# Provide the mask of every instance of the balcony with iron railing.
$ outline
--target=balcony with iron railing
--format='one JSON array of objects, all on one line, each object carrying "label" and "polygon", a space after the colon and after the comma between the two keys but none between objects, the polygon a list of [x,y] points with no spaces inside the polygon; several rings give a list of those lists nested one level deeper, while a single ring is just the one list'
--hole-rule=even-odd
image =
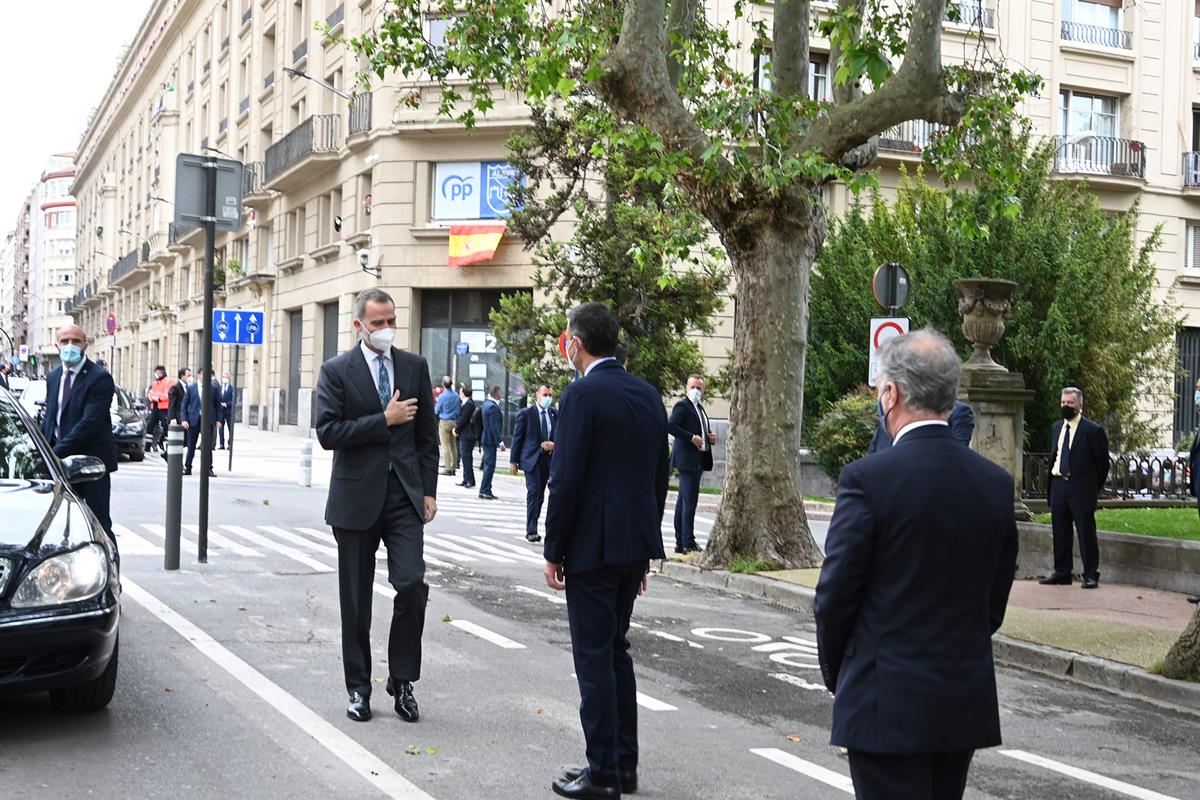
[{"label": "balcony with iron railing", "polygon": [[1092,136],[1081,136],[1077,134],[1070,136],[1057,136],[1053,172],[1062,175],[1080,175],[1106,179],[1115,178],[1117,183],[1134,182],[1144,182],[1146,170],[1146,148],[1143,142],[1110,137]]},{"label": "balcony with iron railing", "polygon": [[273,195],[264,187],[264,178],[265,166],[263,161],[245,163],[243,173],[243,204],[252,208],[261,208],[269,205]]},{"label": "balcony with iron railing", "polygon": [[349,109],[348,135],[352,137],[358,134],[364,134],[370,132],[372,125],[372,93],[356,94]]},{"label": "balcony with iron railing", "polygon": [[1184,186],[1188,188],[1200,188],[1200,151],[1192,151],[1183,153],[1182,163],[1182,168],[1184,179]]},{"label": "balcony with iron railing", "polygon": [[310,117],[268,148],[265,154],[263,182],[267,189],[286,189],[308,178],[325,167],[329,162],[337,160],[342,136],[341,115],[316,115]]},{"label": "balcony with iron railing", "polygon": [[1131,32],[1119,29],[1073,22],[1065,20],[1061,22],[1060,36],[1065,41],[1128,50],[1132,50],[1132,36]]},{"label": "balcony with iron railing", "polygon": [[[975,28],[981,28],[990,30],[995,28],[996,18],[996,9],[978,1],[963,0],[962,2],[948,2],[945,14],[947,20],[965,26]],[[958,20],[952,19],[956,15]]]},{"label": "balcony with iron railing", "polygon": [[881,153],[893,153],[919,155],[930,142],[934,134],[942,127],[936,123],[920,120],[912,120],[889,128],[880,134],[878,147]]},{"label": "balcony with iron railing", "polygon": [[113,286],[121,285],[128,277],[136,274],[145,273],[145,269],[140,267],[140,258],[141,254],[140,249],[135,249],[118,260],[108,274],[108,285]]}]

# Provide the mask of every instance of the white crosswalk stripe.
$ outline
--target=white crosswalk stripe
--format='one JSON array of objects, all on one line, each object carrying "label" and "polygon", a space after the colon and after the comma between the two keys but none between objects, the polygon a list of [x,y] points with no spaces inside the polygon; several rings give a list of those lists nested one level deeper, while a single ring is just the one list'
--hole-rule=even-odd
[{"label": "white crosswalk stripe", "polygon": [[117,539],[119,553],[123,556],[128,555],[163,555],[163,548],[151,542],[122,524],[113,523],[113,531]]},{"label": "white crosswalk stripe", "polygon": [[[210,524],[207,537],[209,544],[218,548],[227,549],[239,555],[250,557],[262,557],[262,553],[258,551],[231,540],[214,530]],[[185,524],[181,526],[198,537],[199,529],[197,525],[191,524]]]},{"label": "white crosswalk stripe", "polygon": [[[196,553],[198,549],[198,543],[195,537],[184,532],[185,526],[181,526],[180,539],[180,548],[183,553]],[[152,523],[139,523],[138,526],[164,542],[165,548],[166,532],[164,524]],[[223,557],[224,553],[215,548],[214,552],[210,552],[210,561],[215,557]]]},{"label": "white crosswalk stripe", "polygon": [[328,573],[337,571],[324,563],[315,560],[295,549],[278,543],[268,537],[238,525],[222,525],[223,529],[252,543],[274,551],[317,572]]}]

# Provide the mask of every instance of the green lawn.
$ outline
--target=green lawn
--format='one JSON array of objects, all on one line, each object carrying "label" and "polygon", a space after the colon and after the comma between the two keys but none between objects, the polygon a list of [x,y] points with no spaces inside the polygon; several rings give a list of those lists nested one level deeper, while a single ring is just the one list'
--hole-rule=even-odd
[{"label": "green lawn", "polygon": [[[1099,530],[1132,533],[1176,539],[1200,541],[1200,520],[1196,508],[1119,508],[1099,509],[1096,514],[1096,522]],[[1036,514],[1034,520],[1039,523],[1050,524],[1051,514]]]}]

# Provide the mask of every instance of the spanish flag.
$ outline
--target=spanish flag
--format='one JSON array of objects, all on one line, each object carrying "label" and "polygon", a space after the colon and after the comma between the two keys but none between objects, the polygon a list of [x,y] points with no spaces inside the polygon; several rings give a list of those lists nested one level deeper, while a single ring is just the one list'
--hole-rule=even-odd
[{"label": "spanish flag", "polygon": [[452,225],[450,229],[448,266],[459,267],[493,259],[506,228],[504,223],[494,224]]}]

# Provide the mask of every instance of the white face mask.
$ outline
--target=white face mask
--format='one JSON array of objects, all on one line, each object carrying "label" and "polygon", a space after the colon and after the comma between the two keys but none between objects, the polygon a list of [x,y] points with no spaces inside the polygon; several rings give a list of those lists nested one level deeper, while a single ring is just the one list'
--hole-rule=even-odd
[{"label": "white face mask", "polygon": [[693,388],[688,390],[687,395],[690,400],[695,404],[699,404],[702,397],[702,391],[698,388]]},{"label": "white face mask", "polygon": [[386,351],[390,349],[396,336],[396,332],[395,328],[387,327],[369,333],[365,327],[364,327],[360,329],[369,346],[378,351]]}]

